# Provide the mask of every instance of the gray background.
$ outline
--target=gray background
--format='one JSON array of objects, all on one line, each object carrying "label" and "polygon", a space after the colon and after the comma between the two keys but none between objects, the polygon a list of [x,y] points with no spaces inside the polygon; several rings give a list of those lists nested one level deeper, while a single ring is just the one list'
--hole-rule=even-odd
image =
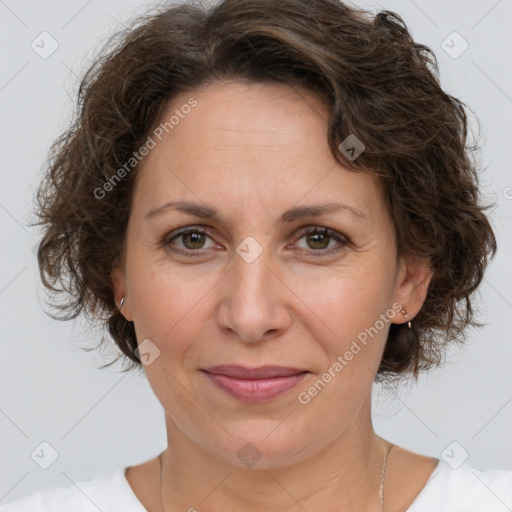
[{"label": "gray background", "polygon": [[[96,50],[110,34],[154,2],[119,0],[104,2],[93,0],[52,1],[0,0],[0,146],[1,154],[0,221],[1,237],[0,292],[1,332],[0,411],[0,504],[48,486],[67,486],[118,467],[142,462],[158,454],[166,446],[163,411],[143,377],[119,373],[120,366],[99,371],[109,354],[84,353],[77,347],[96,344],[99,334],[84,330],[80,322],[68,324],[51,320],[41,309],[42,292],[34,250],[38,240],[37,230],[26,225],[31,219],[32,196],[41,176],[41,166],[51,141],[63,130],[74,106],[78,78],[86,70]],[[509,323],[512,313],[512,244],[512,189],[510,125],[512,110],[512,78],[510,69],[512,1],[391,0],[383,2],[353,2],[358,6],[374,10],[389,9],[401,14],[416,40],[431,47],[439,58],[443,88],[467,103],[481,120],[484,170],[481,180],[486,199],[498,203],[491,216],[499,241],[499,254],[490,266],[478,296],[481,320],[488,325],[471,333],[465,348],[451,350],[444,366],[394,395],[375,388],[374,423],[377,432],[388,440],[413,451],[440,458],[447,452],[459,459],[467,452],[469,465],[483,469],[492,467],[512,470],[512,380],[510,368],[512,357]],[[455,30],[470,44],[467,50],[454,59],[440,45]],[[58,452],[58,459],[45,470],[30,456],[45,441]],[[59,43],[56,51],[44,60],[31,47],[32,40],[42,46],[39,34],[45,30]],[[450,36],[451,53],[461,50],[461,42]]]}]

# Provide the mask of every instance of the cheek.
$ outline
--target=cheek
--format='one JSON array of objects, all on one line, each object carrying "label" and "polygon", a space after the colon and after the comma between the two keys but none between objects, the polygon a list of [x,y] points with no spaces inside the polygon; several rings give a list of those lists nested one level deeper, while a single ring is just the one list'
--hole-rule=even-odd
[{"label": "cheek", "polygon": [[328,292],[321,294],[317,287],[303,287],[302,293],[307,297],[314,297],[314,303],[311,298],[308,305],[315,314],[314,328],[311,333],[316,345],[320,346],[324,355],[322,368],[316,377],[315,381],[301,387],[299,404],[308,406],[308,414],[330,416],[334,425],[340,425],[361,406],[361,401],[371,390],[375,373],[378,369],[391,323],[396,313],[389,301],[390,297],[387,283],[361,279],[362,274],[354,274],[326,282]]},{"label": "cheek", "polygon": [[209,294],[220,277],[209,272],[195,273],[180,267],[167,264],[137,264],[144,260],[138,259],[127,269],[129,285],[128,289],[137,335],[139,342],[147,338],[151,340],[165,353],[177,354],[184,351],[198,336],[205,323],[212,314],[208,315],[209,305]]},{"label": "cheek", "polygon": [[374,264],[365,266],[350,266],[320,275],[315,279],[306,280],[299,278],[292,283],[294,292],[312,312],[317,319],[317,324],[324,327],[325,336],[338,338],[337,345],[344,344],[339,340],[348,340],[354,337],[363,330],[371,326],[391,307],[392,291],[392,284],[388,276],[392,273],[378,268]]}]

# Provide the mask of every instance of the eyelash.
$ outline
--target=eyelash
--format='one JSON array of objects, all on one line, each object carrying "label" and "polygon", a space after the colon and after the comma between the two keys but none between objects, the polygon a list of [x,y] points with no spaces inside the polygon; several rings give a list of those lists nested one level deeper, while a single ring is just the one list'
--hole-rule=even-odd
[{"label": "eyelash", "polygon": [[[294,237],[298,237],[297,241],[307,235],[312,235],[319,234],[326,235],[338,242],[338,245],[330,249],[298,249],[302,251],[310,251],[316,257],[321,257],[331,255],[342,250],[350,243],[348,239],[339,233],[328,228],[317,226],[310,226],[299,229],[296,233]],[[187,250],[171,247],[171,242],[177,238],[189,233],[201,233],[208,236],[208,230],[200,226],[189,226],[167,235],[162,242],[162,246],[168,248],[172,251],[178,253],[191,257],[198,256],[202,254],[203,249],[193,250]]]}]

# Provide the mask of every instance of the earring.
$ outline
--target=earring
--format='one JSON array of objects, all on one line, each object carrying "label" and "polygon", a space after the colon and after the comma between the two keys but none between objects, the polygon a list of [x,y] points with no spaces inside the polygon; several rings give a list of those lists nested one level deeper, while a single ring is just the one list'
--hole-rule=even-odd
[{"label": "earring", "polygon": [[125,299],[123,296],[120,301],[118,309],[120,310],[125,300]]},{"label": "earring", "polygon": [[[406,308],[402,309],[401,313],[404,315],[405,319],[409,318],[408,317],[408,314],[407,314],[405,309]],[[411,329],[412,327],[411,321],[408,321],[408,328]]]}]

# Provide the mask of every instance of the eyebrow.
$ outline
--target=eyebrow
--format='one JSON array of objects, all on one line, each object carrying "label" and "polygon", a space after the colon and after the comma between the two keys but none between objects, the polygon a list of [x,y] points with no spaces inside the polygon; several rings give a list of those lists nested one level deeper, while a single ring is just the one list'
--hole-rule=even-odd
[{"label": "eyebrow", "polygon": [[[305,218],[317,217],[327,213],[338,213],[343,211],[348,212],[359,218],[366,219],[366,215],[358,209],[340,202],[329,202],[329,203],[295,207],[283,212],[279,219],[278,224],[289,223]],[[206,205],[187,201],[169,201],[162,205],[151,209],[145,215],[146,221],[163,213],[170,208],[202,218],[217,222],[225,227],[229,227],[229,221],[214,208]]]}]

